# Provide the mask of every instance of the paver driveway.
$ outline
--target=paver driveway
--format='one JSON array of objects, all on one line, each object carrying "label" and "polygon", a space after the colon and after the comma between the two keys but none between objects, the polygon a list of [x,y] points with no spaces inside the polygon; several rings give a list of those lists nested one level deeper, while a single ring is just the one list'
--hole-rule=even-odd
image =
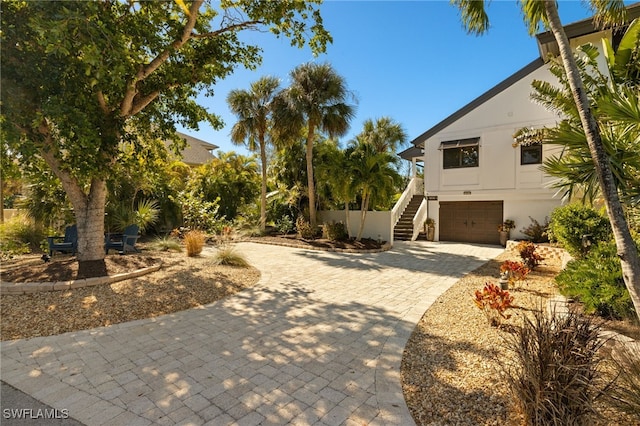
[{"label": "paver driveway", "polygon": [[205,307],[156,318],[56,336],[1,343],[2,380],[89,425],[203,424],[220,425],[298,424],[302,425],[377,424],[405,425],[414,423],[403,399],[399,371],[404,346],[418,320],[434,300],[462,276],[503,251],[498,247],[426,242],[422,243],[399,243],[389,252],[370,254],[330,253],[248,243],[238,244],[238,249],[263,273],[259,284],[252,288]]}]

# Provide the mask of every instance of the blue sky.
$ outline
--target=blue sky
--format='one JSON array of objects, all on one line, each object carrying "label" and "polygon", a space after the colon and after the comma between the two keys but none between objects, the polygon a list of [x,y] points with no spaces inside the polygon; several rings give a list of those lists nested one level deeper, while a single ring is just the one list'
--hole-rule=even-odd
[{"label": "blue sky", "polygon": [[[356,114],[348,134],[339,139],[343,146],[361,131],[364,120],[388,116],[403,126],[411,140],[538,57],[538,48],[534,37],[529,36],[516,1],[495,0],[489,3],[490,32],[482,36],[467,35],[462,26],[457,9],[447,1],[351,1],[325,0],[321,7],[324,24],[333,36],[334,43],[328,46],[326,53],[314,58],[310,50],[291,47],[287,39],[278,39],[270,34],[252,32],[245,39],[258,43],[263,49],[263,64],[253,72],[242,68],[215,86],[215,96],[199,98],[200,103],[223,118],[226,127],[217,131],[202,123],[199,131],[179,129],[184,132],[219,146],[222,151],[232,151],[247,154],[248,150],[230,143],[229,132],[236,119],[226,104],[227,93],[234,89],[248,89],[250,83],[266,75],[280,77],[283,88],[289,84],[289,72],[299,64],[311,61],[329,62],[344,79],[357,100]],[[559,0],[559,12],[564,25],[591,16],[588,9],[581,1]]]}]

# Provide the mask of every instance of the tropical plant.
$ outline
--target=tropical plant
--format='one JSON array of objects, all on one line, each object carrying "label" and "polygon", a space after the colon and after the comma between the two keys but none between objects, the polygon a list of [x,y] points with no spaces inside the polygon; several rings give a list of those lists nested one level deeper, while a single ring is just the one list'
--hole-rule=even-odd
[{"label": "tropical plant", "polygon": [[516,282],[525,280],[530,271],[530,269],[521,262],[507,260],[502,263],[500,267],[500,271],[501,275],[505,276],[511,285],[512,285]]},{"label": "tropical plant", "polygon": [[502,319],[510,319],[510,315],[505,313],[507,309],[512,308],[514,299],[507,290],[503,290],[498,286],[492,283],[486,283],[483,289],[475,291],[475,295],[474,302],[478,308],[484,312],[489,322],[493,326],[500,326]]},{"label": "tropical plant", "polygon": [[[572,95],[587,141],[605,206],[613,230],[625,281],[638,315],[640,315],[640,257],[631,235],[604,145],[600,129],[593,113],[588,95],[568,39],[558,13],[558,2],[554,0],[535,1],[521,0],[525,20],[531,34],[537,33],[541,24],[551,31],[558,45],[560,55]],[[463,22],[469,32],[480,35],[489,29],[489,21],[484,1],[462,0],[453,0],[454,4],[460,9]],[[626,11],[624,2],[620,0],[602,1],[589,1],[594,13],[594,24],[624,24]],[[634,89],[624,91],[622,96],[612,96],[611,109],[617,113],[624,111],[637,117],[637,102],[633,105]],[[635,126],[640,121],[636,117]]]},{"label": "tropical plant", "polygon": [[323,237],[328,239],[332,241],[343,241],[349,238],[345,225],[341,221],[336,223],[327,223],[323,224]]},{"label": "tropical plant", "polygon": [[345,134],[349,127],[349,122],[354,114],[354,107],[347,103],[350,97],[344,80],[329,64],[307,63],[295,68],[291,73],[291,85],[282,91],[275,101],[274,125],[280,137],[295,141],[301,133],[302,129],[306,129],[306,155],[307,184],[309,203],[309,217],[311,226],[315,228],[317,224],[316,213],[316,198],[313,163],[313,148],[316,141],[316,131],[323,132],[333,137]]},{"label": "tropical plant", "polygon": [[558,274],[555,279],[562,294],[568,297],[577,299],[583,306],[586,313],[595,314],[606,318],[623,319],[633,319],[636,314],[628,292],[624,284],[621,267],[616,254],[616,245],[612,242],[603,242],[594,247],[584,258],[574,260],[568,263],[565,269]]},{"label": "tropical plant", "polygon": [[562,206],[557,208],[552,212],[548,232],[551,239],[560,243],[572,256],[580,258],[587,254],[590,248],[586,243],[585,238],[589,238],[589,242],[596,244],[602,241],[607,241],[612,237],[610,224],[606,218],[592,208],[580,204],[575,203]]},{"label": "tropical plant", "polygon": [[241,254],[236,251],[235,248],[229,245],[225,245],[218,248],[216,252],[213,256],[214,263],[220,265],[224,265],[242,267],[248,267],[249,264],[246,258]]},{"label": "tropical plant", "polygon": [[317,227],[313,227],[310,223],[306,221],[304,217],[300,216],[296,219],[296,229],[298,234],[301,238],[311,240],[316,238],[318,234]]},{"label": "tropical plant", "polygon": [[346,153],[350,158],[351,169],[349,169],[353,185],[360,197],[361,203],[360,209],[361,213],[360,224],[356,238],[357,242],[361,240],[366,218],[367,211],[371,206],[388,202],[396,191],[402,180],[394,165],[397,161],[397,157],[386,152],[378,152],[373,145],[370,145],[359,136],[351,143],[351,149]]},{"label": "tropical plant", "polygon": [[259,192],[260,180],[258,176],[258,167],[254,156],[245,156],[231,151],[226,153],[221,152],[207,163],[195,169],[187,186],[188,190],[200,196],[203,200],[211,202],[217,200],[219,207],[218,213],[219,217],[231,221],[235,219],[241,211],[249,205],[254,205]]},{"label": "tropical plant", "polygon": [[360,134],[366,143],[374,147],[375,151],[380,153],[385,152],[394,154],[406,144],[408,137],[406,132],[399,123],[394,122],[390,117],[382,117],[375,120],[367,119],[363,124],[363,129]]},{"label": "tropical plant", "polygon": [[39,248],[42,241],[45,237],[45,231],[43,227],[39,225],[31,218],[24,214],[19,214],[14,216],[0,225],[0,259],[5,260],[16,255],[28,253]]},{"label": "tropical plant", "polygon": [[261,186],[260,211],[260,229],[264,232],[266,224],[267,166],[267,145],[271,140],[270,130],[272,125],[271,123],[272,103],[279,86],[279,80],[274,77],[263,77],[251,84],[249,90],[232,90],[226,98],[231,110],[238,118],[231,131],[231,141],[237,144],[245,143],[251,152],[259,151],[260,156],[262,181]]},{"label": "tropical plant", "polygon": [[522,241],[516,246],[516,250],[519,254],[527,268],[532,270],[539,265],[544,258],[536,252],[538,247],[530,241]]},{"label": "tropical plant", "polygon": [[152,225],[158,221],[160,214],[159,205],[157,201],[144,199],[138,202],[133,210],[128,202],[122,202],[112,207],[108,204],[106,209],[107,217],[106,215],[107,228],[111,231],[121,231],[129,225],[134,224],[138,225],[142,234]]},{"label": "tropical plant", "polygon": [[3,138],[25,163],[41,157],[59,179],[73,206],[79,233],[79,263],[104,259],[104,212],[107,193],[106,182],[121,153],[122,142],[133,142],[139,156],[143,159],[147,140],[172,139],[179,143],[175,130],[176,123],[195,129],[200,121],[208,121],[215,129],[222,126],[221,120],[196,103],[195,98],[200,90],[213,95],[213,85],[241,65],[251,69],[261,63],[260,48],[245,41],[239,34],[251,30],[269,30],[276,35],[290,38],[294,46],[301,47],[308,43],[314,53],[323,52],[331,37],[324,28],[316,1],[303,2],[295,0],[265,1],[248,0],[213,2],[194,0],[186,6],[184,1],[131,1],[5,2],[2,7],[0,44],[3,67],[1,81],[3,118],[1,122]]}]

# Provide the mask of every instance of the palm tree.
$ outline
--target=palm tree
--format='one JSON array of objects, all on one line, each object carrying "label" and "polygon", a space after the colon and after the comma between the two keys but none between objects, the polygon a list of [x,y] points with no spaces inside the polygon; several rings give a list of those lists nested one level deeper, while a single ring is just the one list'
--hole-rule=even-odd
[{"label": "palm tree", "polygon": [[[621,264],[624,280],[639,319],[640,319],[640,256],[632,238],[615,183],[597,123],[592,113],[589,101],[570,44],[559,17],[557,0],[520,0],[525,20],[532,34],[537,32],[541,23],[552,32],[559,48],[561,60],[566,71],[568,80],[581,123],[584,130],[609,219],[611,223]],[[489,22],[484,6],[484,1],[470,0],[453,0],[454,4],[460,9],[463,22],[470,33],[480,34],[487,31]],[[623,1],[619,0],[602,1],[590,0],[590,6],[595,11],[594,23],[613,24],[624,22],[626,10]]]},{"label": "palm tree", "polygon": [[332,137],[344,135],[349,127],[349,122],[354,114],[354,106],[347,103],[350,96],[343,78],[328,64],[305,63],[295,68],[291,73],[291,85],[281,93],[278,99],[274,120],[280,136],[298,135],[301,129],[306,127],[306,161],[309,201],[309,212],[311,227],[317,227],[315,189],[313,167],[313,148],[316,137],[316,131],[321,131]]},{"label": "palm tree", "polygon": [[367,212],[370,206],[388,200],[395,192],[402,179],[396,169],[397,157],[389,152],[378,152],[374,145],[368,143],[361,133],[353,142],[348,152],[351,167],[348,171],[352,178],[352,186],[358,190],[361,200],[361,218],[356,240],[360,242],[364,228]]},{"label": "palm tree", "polygon": [[369,145],[373,145],[377,152],[387,152],[394,153],[405,144],[408,138],[407,134],[400,124],[394,122],[394,120],[388,117],[382,117],[374,121],[368,118],[363,124],[363,130],[361,134]]},{"label": "palm tree", "polygon": [[264,232],[266,225],[267,164],[266,148],[270,138],[271,116],[274,98],[279,87],[279,79],[266,76],[251,84],[250,90],[235,89],[230,92],[227,98],[231,111],[238,117],[238,122],[233,125],[231,132],[231,141],[238,145],[246,142],[248,149],[253,152],[259,150],[260,154],[262,178],[260,208],[260,229]]}]

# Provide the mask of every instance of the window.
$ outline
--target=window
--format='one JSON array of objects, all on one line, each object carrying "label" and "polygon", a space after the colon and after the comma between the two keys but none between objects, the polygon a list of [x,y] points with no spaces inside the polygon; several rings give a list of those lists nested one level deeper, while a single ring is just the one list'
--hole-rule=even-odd
[{"label": "window", "polygon": [[442,142],[439,149],[443,151],[443,168],[446,169],[458,168],[475,167],[479,167],[479,138],[472,138],[468,139]]},{"label": "window", "polygon": [[521,145],[521,165],[536,164],[542,164],[542,143],[534,143],[529,145]]}]

